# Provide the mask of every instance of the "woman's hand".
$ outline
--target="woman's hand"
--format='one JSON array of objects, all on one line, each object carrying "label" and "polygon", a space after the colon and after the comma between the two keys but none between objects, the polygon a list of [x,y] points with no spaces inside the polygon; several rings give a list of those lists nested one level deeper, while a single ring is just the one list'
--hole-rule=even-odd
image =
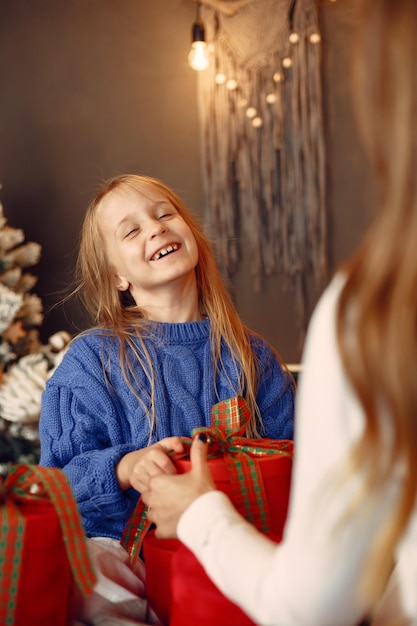
[{"label": "woman's hand", "polygon": [[187,473],[174,476],[156,475],[151,478],[148,489],[142,495],[143,500],[148,506],[148,519],[156,525],[155,535],[160,538],[176,537],[177,524],[181,515],[196,498],[203,494],[216,489],[207,462],[207,445],[196,436],[190,449],[191,470]]},{"label": "woman's hand", "polygon": [[142,494],[148,489],[151,478],[158,475],[175,474],[177,470],[168,455],[169,451],[179,452],[183,452],[183,446],[179,437],[167,437],[148,447],[128,453],[119,462],[116,467],[116,474],[119,485],[122,491],[132,487]]}]

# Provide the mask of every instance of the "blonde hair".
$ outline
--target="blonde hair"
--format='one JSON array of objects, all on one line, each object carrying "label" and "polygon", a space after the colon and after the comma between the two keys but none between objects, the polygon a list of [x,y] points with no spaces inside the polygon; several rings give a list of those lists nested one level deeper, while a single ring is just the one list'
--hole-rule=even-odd
[{"label": "blonde hair", "polygon": [[[150,438],[157,417],[154,412],[154,377],[152,363],[143,340],[149,325],[142,312],[139,303],[135,303],[128,293],[117,291],[111,266],[97,220],[97,210],[103,198],[114,191],[133,190],[141,193],[150,189],[162,193],[175,208],[191,230],[198,247],[198,262],[195,270],[196,274],[200,311],[209,316],[211,331],[211,344],[214,363],[214,378],[220,372],[225,372],[222,362],[222,349],[223,343],[229,348],[234,362],[239,382],[236,393],[245,397],[251,409],[252,419],[247,432],[248,436],[260,436],[259,428],[263,423],[256,403],[257,387],[257,364],[251,346],[248,329],[243,325],[221,278],[210,243],[195,219],[180,198],[168,187],[157,179],[136,175],[120,175],[108,181],[89,205],[84,220],[77,263],[77,290],[98,328],[109,331],[120,340],[120,360],[123,373],[127,383],[146,411],[150,424]],[[134,384],[134,364],[128,360],[127,345],[141,364],[150,383],[151,393],[148,406],[140,399]],[[142,349],[142,355],[135,347],[134,337],[139,339]]]},{"label": "blonde hair", "polygon": [[[363,12],[355,49],[354,84],[359,122],[364,141],[382,184],[381,211],[357,252],[345,266],[347,280],[340,298],[337,321],[338,340],[345,370],[362,404],[366,418],[364,433],[353,453],[352,465],[364,471],[370,492],[384,484],[400,462],[405,464],[404,482],[398,502],[380,535],[376,537],[367,563],[365,586],[371,597],[376,598],[383,588],[393,563],[394,552],[415,505],[417,485],[417,162],[417,134],[415,130],[417,115],[417,39],[417,4],[415,0],[362,0]],[[386,419],[390,420],[390,446],[386,446]]]}]

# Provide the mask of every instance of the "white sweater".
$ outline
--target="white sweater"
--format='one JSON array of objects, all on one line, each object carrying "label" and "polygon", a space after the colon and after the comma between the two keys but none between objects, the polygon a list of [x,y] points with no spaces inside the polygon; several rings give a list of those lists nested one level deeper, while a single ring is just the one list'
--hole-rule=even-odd
[{"label": "white sweater", "polygon": [[[197,499],[181,517],[178,527],[179,538],[195,553],[219,588],[242,608],[257,624],[284,626],[345,626],[357,624],[370,609],[357,594],[358,583],[371,542],[395,502],[400,474],[393,475],[390,485],[381,492],[372,494],[353,516],[344,515],[361,487],[362,477],[343,474],[343,461],[348,458],[352,446],[363,428],[364,420],[363,412],[344,374],[337,349],[335,329],[335,309],[343,278],[337,276],[323,295],[312,318],[304,352],[304,369],[300,379],[296,404],[295,455],[290,505],[283,542],[277,546],[260,534],[237,513],[226,496],[216,490]],[[402,607],[413,623],[417,623],[417,510],[397,552],[396,576]]]}]

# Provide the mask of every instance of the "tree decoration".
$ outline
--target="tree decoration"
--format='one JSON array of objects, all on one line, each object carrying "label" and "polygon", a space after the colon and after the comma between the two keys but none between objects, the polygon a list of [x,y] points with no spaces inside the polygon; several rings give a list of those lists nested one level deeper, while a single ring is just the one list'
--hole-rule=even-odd
[{"label": "tree decoration", "polygon": [[40,243],[26,242],[23,231],[8,225],[0,202],[0,473],[6,472],[9,465],[16,462],[37,463],[39,454],[38,424],[41,406],[41,399],[46,381],[60,361],[71,336],[63,330],[49,338],[48,344],[43,345],[39,338],[39,328],[44,320],[42,300],[31,291],[37,282],[37,277],[25,269],[38,263],[41,253]]}]

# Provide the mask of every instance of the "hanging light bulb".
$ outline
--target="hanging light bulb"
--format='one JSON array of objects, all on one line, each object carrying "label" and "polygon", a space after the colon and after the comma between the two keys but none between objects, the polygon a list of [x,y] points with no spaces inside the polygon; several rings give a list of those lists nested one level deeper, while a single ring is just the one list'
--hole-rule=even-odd
[{"label": "hanging light bulb", "polygon": [[198,1],[197,6],[197,16],[192,28],[192,46],[188,56],[188,60],[189,64],[194,70],[199,71],[205,70],[209,64],[209,59],[207,45],[205,38],[204,26],[200,19],[200,4]]}]

